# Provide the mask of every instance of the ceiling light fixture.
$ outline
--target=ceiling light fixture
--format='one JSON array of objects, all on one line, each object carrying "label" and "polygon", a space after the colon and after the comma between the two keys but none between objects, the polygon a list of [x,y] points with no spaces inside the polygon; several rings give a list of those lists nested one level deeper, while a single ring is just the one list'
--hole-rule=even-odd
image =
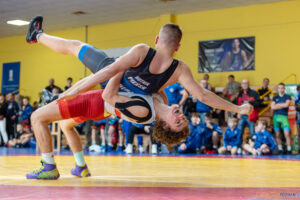
[{"label": "ceiling light fixture", "polygon": [[7,24],[15,25],[20,26],[27,25],[30,23],[28,21],[20,20],[9,20],[11,21],[7,21]]}]

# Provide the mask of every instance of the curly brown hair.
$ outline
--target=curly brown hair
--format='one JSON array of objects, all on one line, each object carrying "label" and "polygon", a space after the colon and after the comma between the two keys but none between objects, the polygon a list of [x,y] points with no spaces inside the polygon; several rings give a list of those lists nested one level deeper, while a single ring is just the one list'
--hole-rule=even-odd
[{"label": "curly brown hair", "polygon": [[161,120],[157,120],[153,128],[153,137],[155,140],[155,141],[159,142],[159,141],[167,145],[167,146],[170,151],[173,147],[172,146],[177,144],[186,139],[186,137],[188,137],[190,133],[190,130],[188,124],[184,127],[182,131],[176,132],[171,130],[169,127],[165,128],[165,122]]}]

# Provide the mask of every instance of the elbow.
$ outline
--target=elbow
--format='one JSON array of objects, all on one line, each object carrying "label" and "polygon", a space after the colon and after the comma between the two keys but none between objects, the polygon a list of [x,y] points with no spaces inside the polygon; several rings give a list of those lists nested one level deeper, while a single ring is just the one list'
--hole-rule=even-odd
[{"label": "elbow", "polygon": [[104,101],[108,102],[110,98],[110,94],[109,96],[108,91],[107,93],[105,89],[102,94],[102,97]]},{"label": "elbow", "polygon": [[208,96],[209,92],[205,90],[206,91],[203,91],[199,98],[197,99],[203,103],[207,104],[208,102],[209,104],[209,97]]}]

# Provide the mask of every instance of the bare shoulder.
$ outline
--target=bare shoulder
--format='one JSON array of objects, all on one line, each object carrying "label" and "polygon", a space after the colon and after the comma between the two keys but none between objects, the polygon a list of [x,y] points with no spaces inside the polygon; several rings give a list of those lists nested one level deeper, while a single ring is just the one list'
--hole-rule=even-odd
[{"label": "bare shoulder", "polygon": [[146,44],[140,43],[141,44],[134,45],[131,49],[130,51],[138,52],[141,53],[148,52],[148,51],[150,47]]},{"label": "bare shoulder", "polygon": [[190,69],[188,65],[183,61],[181,60],[177,60],[179,61],[178,66],[180,72],[183,72],[190,71]]},{"label": "bare shoulder", "polygon": [[139,60],[136,66],[137,66],[142,63],[142,62],[145,58],[148,52],[150,47],[148,45],[144,44],[140,43],[142,44],[138,44],[132,47],[128,53],[132,54]]}]

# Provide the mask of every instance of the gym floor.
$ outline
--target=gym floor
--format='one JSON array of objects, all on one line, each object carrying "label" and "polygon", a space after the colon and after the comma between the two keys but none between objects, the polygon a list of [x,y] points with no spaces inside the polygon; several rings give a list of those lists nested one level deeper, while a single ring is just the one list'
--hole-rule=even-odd
[{"label": "gym floor", "polygon": [[144,155],[106,154],[90,153],[86,152],[86,160],[92,176],[88,178],[77,178],[70,175],[70,170],[75,164],[70,151],[63,151],[55,157],[61,176],[58,180],[51,181],[39,180],[25,180],[25,174],[40,167],[40,156],[32,149],[14,149],[1,147],[0,152],[0,199],[105,199],[156,199],[160,200],[177,199],[249,199],[300,199],[300,179],[300,155],[259,157],[204,155],[162,155],[156,156]]}]

